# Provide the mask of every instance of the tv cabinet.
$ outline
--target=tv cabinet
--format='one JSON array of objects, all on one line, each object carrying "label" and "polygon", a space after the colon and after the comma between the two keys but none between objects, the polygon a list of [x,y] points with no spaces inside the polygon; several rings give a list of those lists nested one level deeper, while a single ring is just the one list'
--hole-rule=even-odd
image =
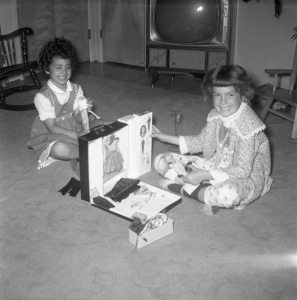
[{"label": "tv cabinet", "polygon": [[[173,76],[176,74],[185,73],[202,78],[212,68],[219,65],[233,64],[237,13],[236,0],[197,1],[195,5],[199,3],[199,7],[194,6],[194,1],[176,1],[146,0],[146,43],[145,47],[146,53],[146,69],[152,71],[152,87],[154,87],[158,78],[158,74],[165,73]],[[192,14],[197,12],[197,16],[194,19]],[[214,28],[213,22],[217,22]]]},{"label": "tv cabinet", "polygon": [[209,48],[205,50],[198,48],[188,48],[184,47],[180,48],[176,47],[167,47],[148,45],[147,48],[147,54],[146,67],[153,72],[151,86],[154,87],[158,79],[158,75],[164,73],[173,75],[183,73],[188,73],[199,76],[203,76],[208,70],[218,65],[229,64],[229,53],[227,49],[213,49]]}]

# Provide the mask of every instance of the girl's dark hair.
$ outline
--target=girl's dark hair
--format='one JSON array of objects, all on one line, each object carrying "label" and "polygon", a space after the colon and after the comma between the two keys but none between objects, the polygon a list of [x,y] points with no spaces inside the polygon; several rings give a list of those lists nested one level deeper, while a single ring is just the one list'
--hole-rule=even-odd
[{"label": "girl's dark hair", "polygon": [[240,66],[236,65],[228,65],[224,66],[219,66],[210,70],[205,76],[202,83],[202,90],[205,97],[211,99],[212,95],[213,87],[226,87],[233,86],[236,91],[243,97],[247,100],[245,101],[250,104],[250,102],[254,95],[254,88],[250,78],[245,69]]},{"label": "girl's dark hair", "polygon": [[78,62],[77,52],[75,48],[71,42],[63,38],[55,38],[55,39],[47,42],[42,48],[39,54],[39,64],[41,67],[43,71],[48,70],[49,65],[52,63],[54,57],[58,57],[64,59],[70,59],[72,68],[73,70],[76,66]]}]

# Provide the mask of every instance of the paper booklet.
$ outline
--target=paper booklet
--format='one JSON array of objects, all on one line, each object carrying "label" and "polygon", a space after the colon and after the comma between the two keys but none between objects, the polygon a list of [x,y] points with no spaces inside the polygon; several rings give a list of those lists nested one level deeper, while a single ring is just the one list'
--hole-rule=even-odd
[{"label": "paper booklet", "polygon": [[168,211],[167,210],[173,206],[181,202],[181,197],[158,188],[146,183],[140,181],[139,185],[140,187],[138,190],[132,193],[128,197],[124,199],[120,202],[116,202],[106,196],[102,197],[97,197],[91,198],[90,203],[95,206],[108,210],[112,212],[120,215],[129,219],[132,219],[132,215],[137,212],[144,214],[149,218],[153,217],[158,213],[164,210]]}]

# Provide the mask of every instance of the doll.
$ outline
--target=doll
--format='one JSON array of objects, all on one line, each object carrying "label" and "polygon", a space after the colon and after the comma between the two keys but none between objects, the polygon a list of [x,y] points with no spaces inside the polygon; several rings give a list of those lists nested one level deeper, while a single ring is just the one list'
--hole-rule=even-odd
[{"label": "doll", "polygon": [[155,169],[158,173],[166,178],[170,179],[177,182],[181,182],[181,177],[187,174],[187,172],[191,170],[187,167],[187,165],[192,162],[183,161],[182,156],[177,156],[169,152],[165,153],[164,153],[157,155],[154,161],[154,167]]}]

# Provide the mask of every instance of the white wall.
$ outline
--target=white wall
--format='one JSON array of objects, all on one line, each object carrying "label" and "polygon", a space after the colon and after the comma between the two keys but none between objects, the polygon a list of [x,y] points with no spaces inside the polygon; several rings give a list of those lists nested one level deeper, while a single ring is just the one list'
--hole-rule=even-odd
[{"label": "white wall", "polygon": [[[289,40],[293,33],[293,29],[297,24],[297,0],[282,0],[283,6],[282,13],[278,19],[274,15],[274,0],[260,0],[259,2],[252,0],[247,3],[241,0],[238,0],[237,11],[237,29],[235,43],[234,63],[241,65],[247,70],[257,85],[268,82],[273,84],[273,78],[268,76],[263,69],[272,68],[292,68],[293,54],[295,47],[295,42]],[[288,83],[288,78],[279,83],[284,86]]]},{"label": "white wall", "polygon": [[18,29],[17,7],[17,0],[0,0],[0,23],[2,34],[6,34],[9,33],[14,30]]}]

